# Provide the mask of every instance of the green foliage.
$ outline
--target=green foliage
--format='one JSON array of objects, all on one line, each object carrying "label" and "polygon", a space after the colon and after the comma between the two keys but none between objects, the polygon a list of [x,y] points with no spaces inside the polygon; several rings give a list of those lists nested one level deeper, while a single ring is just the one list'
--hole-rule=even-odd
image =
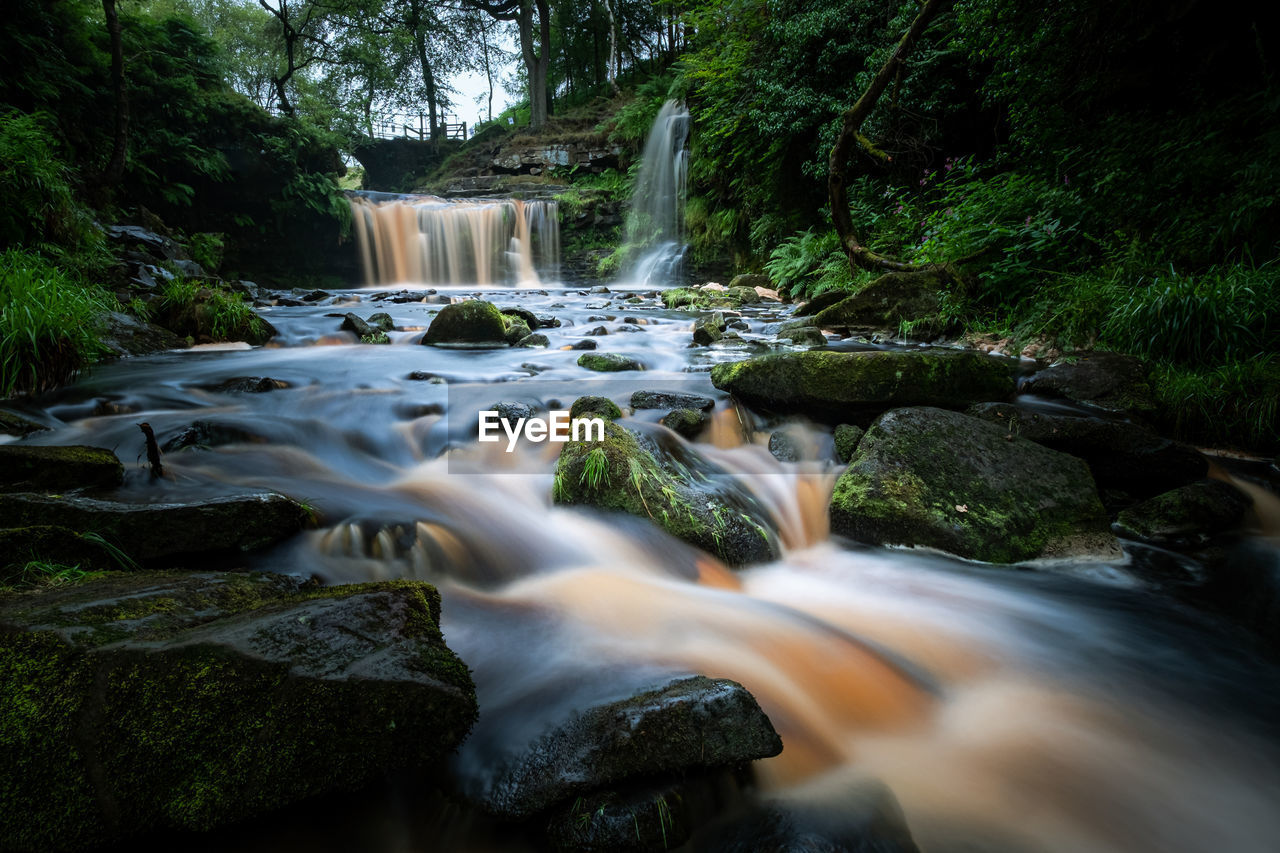
[{"label": "green foliage", "polygon": [[1264,353],[1242,359],[1229,361],[1209,368],[1193,369],[1167,364],[1157,365],[1153,372],[1152,384],[1161,407],[1165,428],[1186,439],[1213,445],[1240,445],[1270,452],[1280,449],[1280,361],[1274,353]]},{"label": "green foliage", "polygon": [[72,170],[59,156],[57,142],[51,130],[52,120],[47,114],[28,114],[8,109],[0,112],[0,244],[21,243],[70,243],[85,231],[87,217],[77,203],[72,186]]},{"label": "green foliage", "polygon": [[602,448],[597,447],[591,450],[586,456],[579,482],[586,484],[589,489],[595,490],[604,485],[608,485],[610,481],[608,457]]},{"label": "green foliage", "polygon": [[633,97],[614,114],[608,128],[610,141],[641,146],[648,135],[655,119],[666,101],[676,95],[678,85],[675,77],[669,73],[655,76],[645,81],[637,87]]},{"label": "green foliage", "polygon": [[105,352],[98,336],[103,312],[108,311],[112,300],[97,289],[80,284],[43,257],[28,251],[10,249],[0,254],[0,397],[45,391],[67,381]]},{"label": "green foliage", "polygon": [[841,248],[837,235],[832,231],[815,232],[810,228],[787,239],[774,249],[764,267],[771,281],[778,290],[794,298],[809,297],[830,289],[852,289],[853,281],[848,261]]},{"label": "green foliage", "polygon": [[243,340],[255,340],[263,336],[265,329],[262,321],[239,295],[177,277],[164,283],[160,303],[161,309],[171,317],[170,326],[176,328],[192,328],[216,341]]},{"label": "green foliage", "polygon": [[203,232],[191,235],[188,241],[188,247],[193,260],[200,264],[205,270],[211,273],[216,273],[221,264],[225,247],[225,234]]}]

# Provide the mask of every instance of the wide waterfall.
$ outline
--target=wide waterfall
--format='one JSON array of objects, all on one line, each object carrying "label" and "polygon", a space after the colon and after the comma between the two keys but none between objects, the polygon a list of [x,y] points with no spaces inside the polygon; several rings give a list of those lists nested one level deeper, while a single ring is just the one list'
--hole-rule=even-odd
[{"label": "wide waterfall", "polygon": [[683,215],[686,193],[688,161],[687,144],[690,116],[686,108],[677,101],[668,100],[656,118],[645,147],[640,172],[636,182],[631,213],[627,219],[626,242],[634,247],[642,247],[643,252],[623,276],[623,280],[647,284],[673,283],[678,279],[684,254]]},{"label": "wide waterfall", "polygon": [[541,284],[540,274],[555,278],[560,260],[559,208],[555,201],[526,201],[510,199],[456,201],[434,197],[365,193],[350,196],[353,224],[367,284],[418,283],[440,285],[476,285],[509,284],[528,286]]}]

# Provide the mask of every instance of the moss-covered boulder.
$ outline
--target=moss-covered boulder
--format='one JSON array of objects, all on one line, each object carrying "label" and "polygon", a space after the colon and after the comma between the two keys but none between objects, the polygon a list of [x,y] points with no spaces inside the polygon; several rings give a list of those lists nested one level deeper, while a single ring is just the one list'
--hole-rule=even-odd
[{"label": "moss-covered boulder", "polygon": [[834,429],[833,436],[837,459],[842,463],[847,463],[851,460],[858,445],[865,433],[863,429],[855,425],[841,424]]},{"label": "moss-covered boulder", "polygon": [[681,679],[621,701],[589,709],[542,736],[508,758],[477,797],[485,810],[508,819],[526,818],[586,793],[608,788],[627,780],[681,776],[692,771],[740,766],[754,760],[780,754],[783,744],[754,698],[737,682],[698,676]]},{"label": "moss-covered boulder", "polygon": [[29,570],[33,563],[51,567],[74,567],[82,572],[104,571],[119,567],[120,563],[110,548],[94,537],[85,537],[67,528],[49,525],[34,525],[20,528],[0,529],[0,585],[38,580]]},{"label": "moss-covered boulder", "polygon": [[570,408],[570,419],[598,417],[611,421],[622,417],[622,413],[617,404],[607,397],[590,395],[577,398]]},{"label": "moss-covered boulder", "polygon": [[715,402],[712,398],[701,395],[657,390],[641,390],[633,393],[630,399],[630,404],[633,409],[665,409],[690,408],[708,411],[714,408]]},{"label": "moss-covered boulder", "polygon": [[517,316],[503,314],[506,326],[505,339],[510,344],[515,344],[532,334],[532,329],[521,317]]},{"label": "moss-covered boulder", "polygon": [[86,533],[93,532],[134,559],[142,562],[171,561],[177,558],[211,560],[269,546],[297,533],[311,523],[311,512],[296,502],[279,494],[267,493],[223,497],[201,501],[139,504],[92,497],[68,495],[46,495],[27,492],[0,495],[0,527],[19,528],[34,525],[54,525]]},{"label": "moss-covered boulder", "polygon": [[669,533],[734,565],[767,561],[778,556],[776,539],[741,506],[730,506],[720,495],[698,488],[664,468],[650,452],[641,447],[635,436],[618,424],[608,422],[603,441],[570,441],[563,446],[556,468],[553,498],[559,504],[592,506],[626,513],[651,520]]},{"label": "moss-covered boulder", "polygon": [[687,408],[678,408],[669,412],[659,421],[665,426],[687,439],[692,440],[696,439],[710,420],[709,415],[701,409]]},{"label": "moss-covered boulder", "polygon": [[1006,403],[977,404],[969,410],[969,414],[1002,426],[1010,433],[1083,459],[1088,463],[1099,486],[1118,489],[1138,497],[1148,497],[1204,478],[1208,473],[1208,460],[1193,448],[1163,437],[1143,425],[1126,420],[1047,411]]},{"label": "moss-covered boulder", "polygon": [[639,371],[644,370],[644,366],[638,360],[616,353],[586,353],[578,358],[577,364],[586,369],[597,372],[608,372]]},{"label": "moss-covered boulder", "polygon": [[0,491],[32,490],[58,492],[84,488],[110,488],[123,483],[123,465],[109,449],[87,446],[40,446],[20,444],[0,445]]},{"label": "moss-covered boulder", "polygon": [[439,631],[439,596],[429,585],[407,581],[305,590],[283,576],[235,574],[183,575],[111,575],[74,586],[0,598],[0,850],[72,849],[97,846],[153,829],[202,831],[324,793],[357,788],[395,769],[427,769],[463,739],[476,717],[474,690],[466,667],[446,647]]},{"label": "moss-covered boulder", "polygon": [[1114,545],[1107,528],[1107,517],[1085,462],[1009,434],[998,426],[959,413],[923,406],[890,411],[877,419],[861,440],[849,466],[837,482],[830,506],[831,531],[871,544],[927,546],[972,559],[996,563],[1010,563],[1042,556],[1112,552]]},{"label": "moss-covered boulder", "polygon": [[1074,359],[1057,362],[1027,378],[1023,385],[1025,391],[1046,396],[1060,397],[1083,403],[1108,411],[1127,414],[1150,415],[1158,408],[1148,378],[1149,368],[1142,360],[1133,356],[1110,352],[1099,351],[1084,354]]},{"label": "moss-covered boulder", "polygon": [[863,420],[892,407],[920,405],[962,407],[976,402],[1001,400],[1013,394],[1012,365],[1007,361],[970,351],[946,350],[841,352],[819,351],[775,353],[743,361],[716,365],[711,372],[712,383],[754,408],[781,413],[805,413],[822,419]]},{"label": "moss-covered boulder", "polygon": [[1120,536],[1166,547],[1185,548],[1203,545],[1215,537],[1239,527],[1252,503],[1249,497],[1230,484],[1216,480],[1204,480],[1163,493],[1119,513],[1112,529]]},{"label": "moss-covered boulder", "polygon": [[720,340],[726,327],[723,315],[718,312],[712,316],[700,318],[694,322],[692,338],[694,344],[700,346],[708,346]]},{"label": "moss-covered boulder", "polygon": [[845,332],[898,331],[905,323],[913,332],[912,337],[931,337],[941,332],[945,326],[939,315],[940,307],[939,292],[943,284],[941,274],[923,273],[888,273],[876,279],[855,293],[834,304],[829,304],[814,314],[814,321],[819,327],[837,329]]},{"label": "moss-covered boulder", "polygon": [[500,346],[506,343],[508,327],[504,316],[492,303],[481,300],[470,300],[445,306],[433,319],[423,339],[423,343],[429,345],[481,345]]},{"label": "moss-covered boulder", "polygon": [[0,434],[24,437],[33,433],[48,430],[48,427],[19,413],[0,409]]}]

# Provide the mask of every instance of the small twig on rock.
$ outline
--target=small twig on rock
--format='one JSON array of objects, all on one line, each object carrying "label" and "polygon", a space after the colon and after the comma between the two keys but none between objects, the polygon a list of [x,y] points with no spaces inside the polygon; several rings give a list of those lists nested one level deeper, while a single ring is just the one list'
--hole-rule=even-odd
[{"label": "small twig on rock", "polygon": [[146,443],[146,450],[151,469],[152,479],[163,477],[164,473],[160,458],[160,451],[152,428],[149,423],[143,422],[138,425],[145,437]]}]

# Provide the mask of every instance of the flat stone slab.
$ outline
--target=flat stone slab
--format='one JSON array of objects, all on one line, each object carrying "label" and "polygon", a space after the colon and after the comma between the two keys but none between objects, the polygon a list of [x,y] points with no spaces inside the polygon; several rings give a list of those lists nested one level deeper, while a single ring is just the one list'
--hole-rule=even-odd
[{"label": "flat stone slab", "polygon": [[48,446],[17,444],[0,445],[0,491],[45,491],[56,492],[84,488],[108,488],[123,483],[123,465],[109,449],[87,446]]}]

